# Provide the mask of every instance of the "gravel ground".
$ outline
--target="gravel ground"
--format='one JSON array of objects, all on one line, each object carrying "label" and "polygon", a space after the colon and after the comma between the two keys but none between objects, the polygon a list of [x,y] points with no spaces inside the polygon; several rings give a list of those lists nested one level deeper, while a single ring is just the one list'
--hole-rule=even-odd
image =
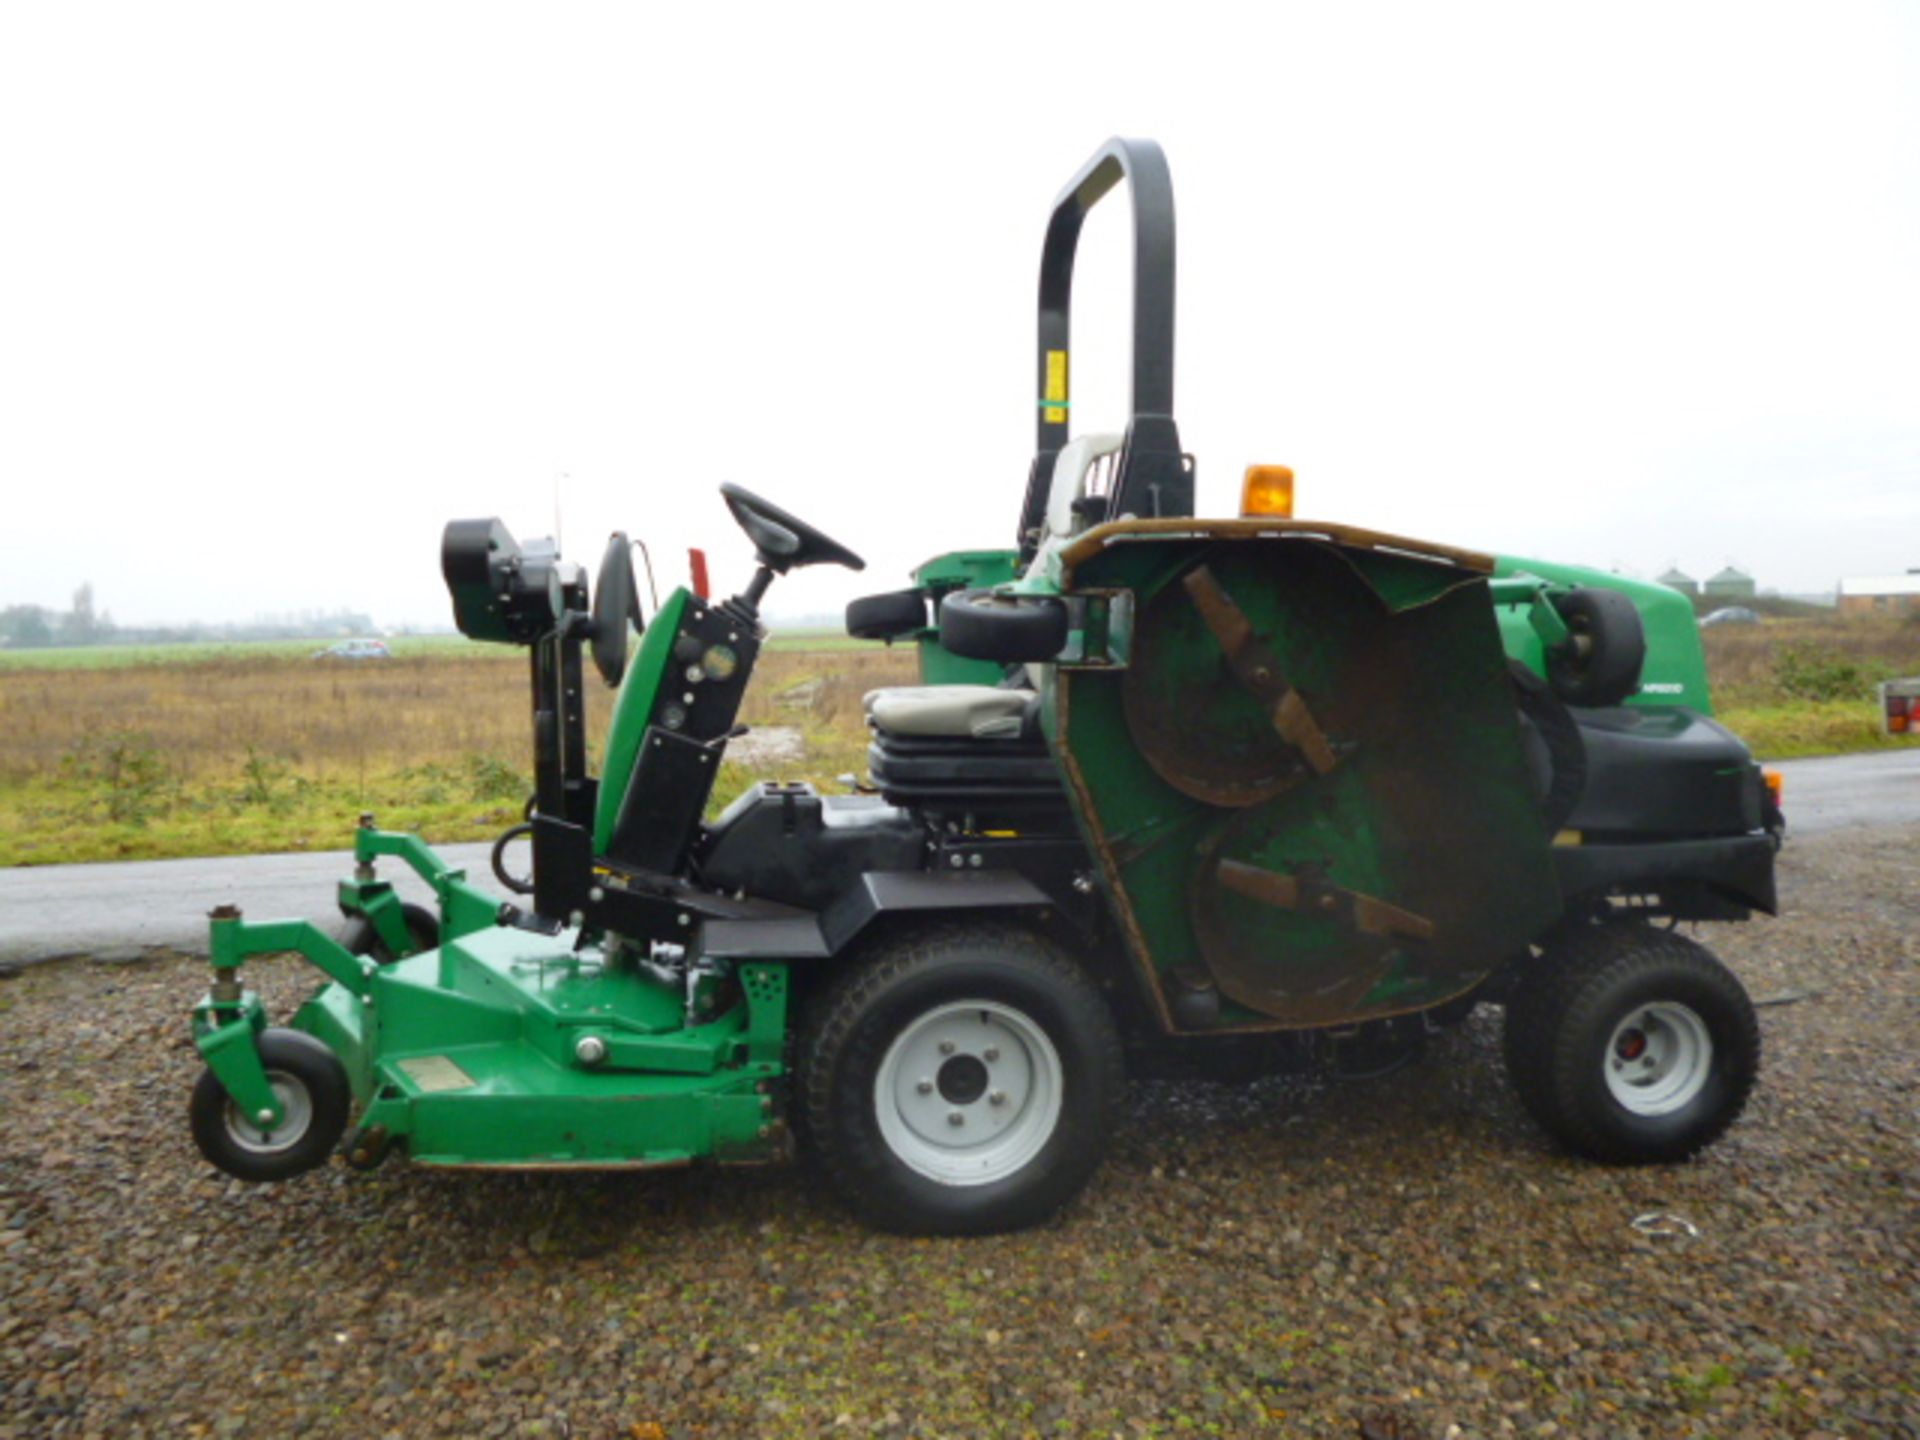
[{"label": "gravel ground", "polygon": [[[1817,992],[1763,1011],[1766,1066],[1748,1118],[1700,1161],[1670,1169],[1610,1171],[1557,1156],[1523,1118],[1500,1073],[1497,1014],[1484,1011],[1407,1071],[1367,1085],[1137,1085],[1115,1153],[1084,1199],[1043,1230],[982,1242],[902,1240],[857,1228],[796,1170],[563,1179],[328,1171],[258,1190],[227,1182],[198,1159],[185,1130],[184,1101],[197,1067],[185,1020],[204,973],[188,961],[40,966],[0,988],[0,1435],[724,1436],[1264,1433],[1315,1436],[1920,1436],[1920,1045],[1920,828],[1815,837],[1783,857],[1784,919],[1718,928],[1708,937],[1761,997]],[[293,962],[254,967],[271,1000],[290,1004],[309,982]],[[1695,1238],[1643,1236],[1629,1222],[1657,1210],[1697,1225]]]}]

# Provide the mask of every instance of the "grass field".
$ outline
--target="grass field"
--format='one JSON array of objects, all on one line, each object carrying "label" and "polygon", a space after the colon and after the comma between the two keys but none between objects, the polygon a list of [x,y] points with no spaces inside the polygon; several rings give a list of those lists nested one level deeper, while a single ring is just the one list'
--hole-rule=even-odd
[{"label": "grass field", "polygon": [[[460,642],[399,653],[390,661],[334,663],[262,648],[153,662],[0,668],[0,865],[342,847],[361,811],[440,841],[489,838],[516,819],[530,787],[529,690],[524,651]],[[784,777],[831,785],[842,772],[865,772],[861,697],[868,688],[912,680],[912,654],[840,638],[832,649],[774,645],[763,655],[742,714],[748,725],[798,730],[802,758],[779,767]],[[597,755],[610,716],[612,691],[589,681],[589,734]],[[715,801],[722,804],[758,777],[741,766],[724,765]]]},{"label": "grass field", "polygon": [[[310,659],[333,642],[311,638],[298,640],[205,642],[162,645],[106,645],[0,650],[0,671],[63,670],[195,664],[211,661],[243,661],[261,659]],[[456,635],[390,636],[386,642],[396,658],[497,656],[496,648]],[[767,644],[768,651],[806,653],[852,651],[868,648],[868,644],[836,631],[798,630],[774,634]]]},{"label": "grass field", "polygon": [[[361,811],[440,841],[489,838],[516,820],[529,788],[528,686],[524,653],[447,636],[395,641],[396,658],[378,663],[312,660],[317,643],[20,653],[0,658],[0,865],[342,847]],[[1920,674],[1920,624],[1824,615],[1704,632],[1721,717],[1767,759],[1902,744],[1880,735],[1871,683],[1890,674]],[[867,689],[914,679],[912,652],[805,632],[774,639],[758,668],[742,714],[749,726],[797,731],[797,754],[770,769],[831,788],[842,773],[864,773],[866,741],[860,699]],[[597,752],[610,715],[610,691],[589,683],[589,734]],[[759,776],[731,762],[724,766],[715,804],[723,804]]]},{"label": "grass field", "polygon": [[1910,745],[1914,742],[1884,735],[1874,696],[1878,680],[1920,674],[1920,617],[1843,617],[1829,612],[1805,618],[1775,619],[1756,625],[1717,626],[1702,631],[1718,716],[1763,758],[1781,759]]}]

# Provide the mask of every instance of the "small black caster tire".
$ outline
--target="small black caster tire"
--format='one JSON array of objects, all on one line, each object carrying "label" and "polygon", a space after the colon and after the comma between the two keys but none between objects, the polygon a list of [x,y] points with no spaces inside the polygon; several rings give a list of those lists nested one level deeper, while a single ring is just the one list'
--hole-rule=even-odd
[{"label": "small black caster tire", "polygon": [[440,927],[437,917],[425,907],[406,901],[401,908],[409,940],[409,947],[405,955],[395,955],[367,918],[361,915],[351,916],[341,933],[339,943],[351,953],[372,958],[382,966],[437,947]]},{"label": "small black caster tire", "polygon": [[271,1027],[260,1034],[257,1045],[264,1069],[286,1114],[282,1126],[267,1132],[241,1112],[211,1069],[202,1072],[189,1102],[192,1134],[203,1156],[220,1170],[241,1180],[258,1183],[288,1179],[325,1163],[343,1135],[351,1107],[351,1089],[342,1063],[323,1042],[303,1032]]},{"label": "small black caster tire", "polygon": [[1046,1218],[1078,1194],[1102,1160],[1124,1095],[1124,1067],[1119,1035],[1107,1003],[1083,970],[1031,932],[1004,924],[903,933],[875,948],[814,1005],[800,1042],[798,1118],[810,1153],[849,1208],[878,1228],[913,1234],[975,1235],[1019,1229]]},{"label": "small black caster tire", "polygon": [[999,594],[988,590],[952,591],[942,599],[939,611],[940,646],[959,657],[1009,663],[1051,661],[1065,648],[1069,635],[1069,619],[1064,602],[1057,596]]},{"label": "small black caster tire", "polygon": [[1644,624],[1634,601],[1619,591],[1597,588],[1577,588],[1557,597],[1551,602],[1569,631],[1569,639],[1547,656],[1547,677],[1555,693],[1570,706],[1595,707],[1619,705],[1637,692],[1646,655]]},{"label": "small black caster tire", "polygon": [[891,642],[912,638],[928,627],[928,606],[925,591],[911,589],[860,597],[848,603],[845,612],[845,630],[853,638]]},{"label": "small black caster tire", "polygon": [[1524,1105],[1547,1132],[1574,1153],[1612,1165],[1666,1163],[1687,1159],[1718,1139],[1741,1114],[1758,1075],[1761,1042],[1754,1008],[1740,980],[1703,947],[1679,935],[1630,922],[1580,927],[1549,942],[1544,955],[1529,962],[1507,1007],[1505,1041],[1508,1072]]}]

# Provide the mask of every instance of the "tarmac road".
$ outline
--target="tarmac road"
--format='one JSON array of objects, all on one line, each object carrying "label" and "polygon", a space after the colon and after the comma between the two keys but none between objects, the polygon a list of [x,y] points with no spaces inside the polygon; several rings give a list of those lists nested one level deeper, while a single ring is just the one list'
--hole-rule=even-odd
[{"label": "tarmac road", "polygon": [[[341,922],[334,898],[337,883],[352,874],[352,851],[323,852],[27,867],[0,869],[0,965],[20,965],[83,953],[104,959],[132,959],[157,946],[197,954],[205,954],[208,910],[232,902],[253,919],[302,917],[333,926]],[[492,886],[488,844],[444,846],[442,856]],[[405,864],[385,859],[378,869],[383,878],[393,880],[404,897],[431,904],[431,892]]]},{"label": "tarmac road", "polygon": [[[300,917],[337,924],[333,888],[352,868],[350,851],[0,869],[0,965],[16,966],[76,954],[123,960],[158,947],[203,954],[208,909],[233,902],[256,919]],[[1906,750],[1777,763],[1784,776],[1788,837],[1834,830],[1920,823],[1920,747]],[[486,844],[449,845],[441,853],[476,879],[491,883]],[[430,899],[425,886],[404,866],[388,860],[380,868],[410,899]]]}]

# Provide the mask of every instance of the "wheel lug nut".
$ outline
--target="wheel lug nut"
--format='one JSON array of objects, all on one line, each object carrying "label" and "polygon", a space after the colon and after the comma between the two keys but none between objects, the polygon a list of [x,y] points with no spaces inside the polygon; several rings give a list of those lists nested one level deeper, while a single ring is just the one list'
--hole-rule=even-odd
[{"label": "wheel lug nut", "polygon": [[984,1060],[990,1063],[996,1061],[1000,1058],[1000,1053],[998,1047],[989,1046],[982,1053]]},{"label": "wheel lug nut", "polygon": [[952,1055],[955,1051],[956,1047],[954,1042],[950,1041],[941,1041],[939,1044],[939,1052],[943,1055]]},{"label": "wheel lug nut", "polygon": [[919,1094],[924,1095],[932,1093],[934,1086],[933,1082],[928,1079],[922,1079],[917,1082],[916,1089]]},{"label": "wheel lug nut", "polygon": [[962,1112],[958,1110],[954,1110],[949,1113],[948,1120],[949,1126],[958,1127],[963,1126],[965,1122],[965,1118]]},{"label": "wheel lug nut", "polygon": [[989,1103],[994,1106],[1005,1106],[1007,1099],[1006,1092],[997,1090],[990,1093],[989,1097]]}]

